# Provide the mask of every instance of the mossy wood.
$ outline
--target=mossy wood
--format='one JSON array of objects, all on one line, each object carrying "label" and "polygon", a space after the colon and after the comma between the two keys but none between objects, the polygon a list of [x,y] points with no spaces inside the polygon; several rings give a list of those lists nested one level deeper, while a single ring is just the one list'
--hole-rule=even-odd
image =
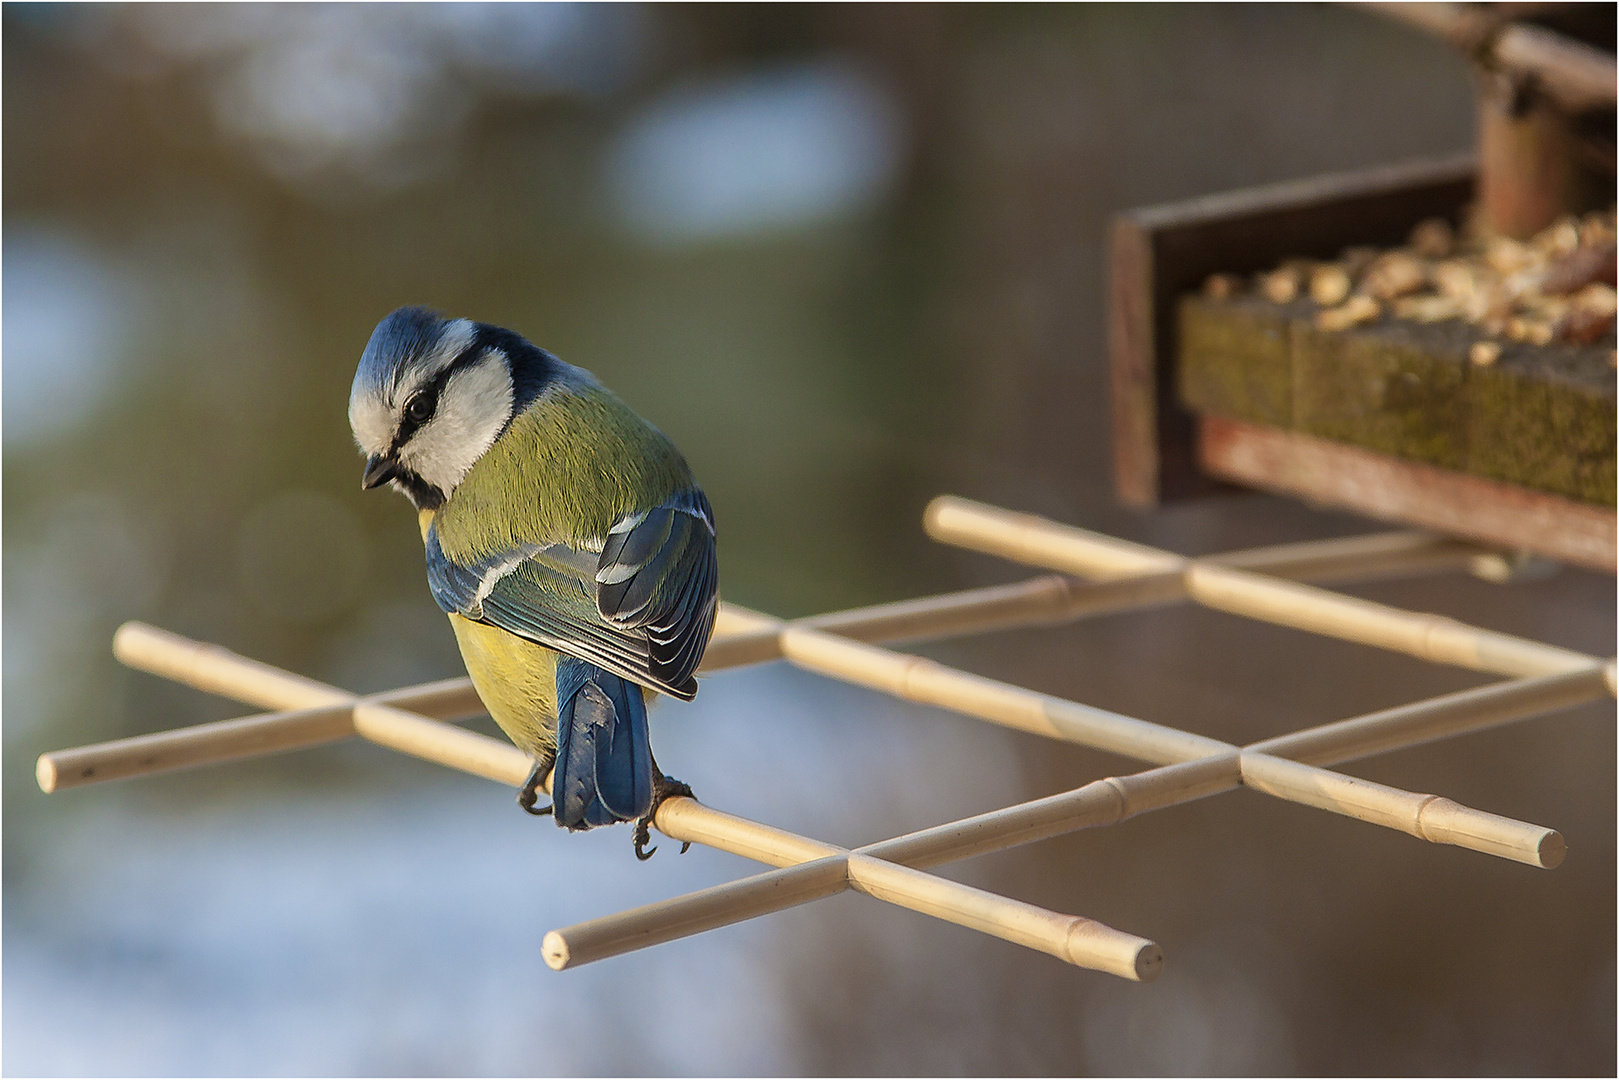
[{"label": "mossy wood", "polygon": [[1114,222],[1110,260],[1109,338],[1115,481],[1120,501],[1142,507],[1216,493],[1224,487],[1198,466],[1195,416],[1182,405],[1177,390],[1178,327],[1176,301],[1215,272],[1247,273],[1268,268],[1289,257],[1331,258],[1350,245],[1400,244],[1415,224],[1433,216],[1459,222],[1463,206],[1473,197],[1475,164],[1471,157],[1412,162],[1221,193],[1177,203],[1129,210]]},{"label": "mossy wood", "polygon": [[1397,458],[1508,483],[1598,506],[1615,506],[1616,385],[1612,338],[1589,346],[1506,344],[1497,362],[1483,367],[1469,363],[1469,350],[1483,332],[1460,321],[1421,324],[1388,317],[1344,331],[1321,330],[1313,321],[1318,307],[1306,299],[1282,305],[1255,296],[1216,300],[1194,295],[1182,299],[1179,310],[1179,390],[1182,404],[1194,412],[1299,432]]}]

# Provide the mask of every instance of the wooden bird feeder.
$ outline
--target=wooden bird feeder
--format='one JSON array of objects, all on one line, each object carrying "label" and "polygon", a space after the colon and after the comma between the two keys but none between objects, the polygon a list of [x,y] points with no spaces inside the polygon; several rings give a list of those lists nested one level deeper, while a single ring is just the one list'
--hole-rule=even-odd
[{"label": "wooden bird feeder", "polygon": [[[1397,248],[1424,221],[1517,241],[1532,236],[1569,214],[1612,207],[1615,73],[1609,5],[1607,52],[1539,26],[1505,22],[1484,5],[1388,4],[1389,13],[1445,36],[1468,51],[1478,69],[1481,156],[1418,162],[1223,194],[1125,213],[1113,235],[1110,319],[1116,485],[1121,499],[1138,507],[1208,495],[1238,483],[1612,572],[1615,567],[1615,370],[1611,307],[1599,335],[1574,343],[1513,340],[1456,318],[1423,322],[1368,299],[1371,317],[1342,319],[1306,290],[1233,293],[1211,274],[1241,278],[1294,261],[1332,260],[1348,250]],[[1587,281],[1605,283],[1611,305],[1615,255],[1611,241],[1583,252]]]}]

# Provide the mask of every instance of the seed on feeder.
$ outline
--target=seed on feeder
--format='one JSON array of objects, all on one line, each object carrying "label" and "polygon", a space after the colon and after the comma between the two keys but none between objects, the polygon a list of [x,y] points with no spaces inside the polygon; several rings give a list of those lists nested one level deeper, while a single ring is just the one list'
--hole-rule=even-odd
[{"label": "seed on feeder", "polygon": [[1493,365],[1499,358],[1501,353],[1501,347],[1498,343],[1491,341],[1478,341],[1473,344],[1469,351],[1469,360],[1476,366],[1485,367]]},{"label": "seed on feeder", "polygon": [[1315,318],[1316,325],[1321,329],[1331,331],[1342,331],[1357,325],[1377,319],[1381,314],[1381,306],[1377,300],[1364,294],[1357,294],[1352,296],[1341,306],[1320,311]]},{"label": "seed on feeder", "polygon": [[1349,294],[1352,284],[1349,274],[1341,267],[1333,264],[1323,264],[1315,269],[1310,276],[1309,290],[1312,300],[1324,307],[1333,307],[1343,302]]},{"label": "seed on feeder", "polygon": [[1572,299],[1572,304],[1579,310],[1593,314],[1613,316],[1619,308],[1619,296],[1613,287],[1598,283],[1593,283],[1580,290]]},{"label": "seed on feeder", "polygon": [[1287,304],[1296,299],[1299,293],[1301,276],[1296,267],[1284,266],[1276,270],[1261,275],[1258,282],[1261,293],[1270,301],[1277,304]]},{"label": "seed on feeder", "polygon": [[1432,270],[1433,283],[1440,293],[1463,302],[1476,292],[1476,279],[1472,267],[1462,260],[1449,260],[1438,263]]},{"label": "seed on feeder", "polygon": [[1382,300],[1390,300],[1420,290],[1427,282],[1428,276],[1426,266],[1422,261],[1407,253],[1395,251],[1387,253],[1380,257],[1369,267],[1361,284],[1361,291]]},{"label": "seed on feeder", "polygon": [[1532,243],[1535,248],[1549,256],[1565,255],[1570,253],[1580,246],[1579,220],[1571,214],[1558,220],[1534,237]]},{"label": "seed on feeder", "polygon": [[1537,260],[1535,250],[1528,245],[1506,237],[1498,237],[1491,238],[1486,248],[1485,260],[1488,265],[1502,275],[1509,275],[1533,266]]},{"label": "seed on feeder", "polygon": [[1435,260],[1448,258],[1454,250],[1454,231],[1448,221],[1437,217],[1424,220],[1414,227],[1409,238],[1409,246],[1417,255],[1427,259]]},{"label": "seed on feeder", "polygon": [[1525,316],[1514,316],[1506,320],[1505,335],[1515,342],[1527,343],[1538,346],[1549,344],[1553,338],[1555,329],[1554,324],[1548,320]]}]

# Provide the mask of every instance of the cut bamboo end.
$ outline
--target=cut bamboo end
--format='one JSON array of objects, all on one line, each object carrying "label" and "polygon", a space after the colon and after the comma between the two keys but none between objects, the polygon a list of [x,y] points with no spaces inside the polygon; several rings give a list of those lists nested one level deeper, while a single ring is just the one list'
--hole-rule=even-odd
[{"label": "cut bamboo end", "polygon": [[1086,918],[1061,914],[854,852],[848,859],[848,878],[852,887],[874,897],[1049,954],[1075,965],[1137,981],[1163,963],[1161,950],[1151,941],[1111,929]]},{"label": "cut bamboo end", "polygon": [[1066,946],[1068,960],[1075,965],[1104,971],[1133,981],[1152,982],[1161,975],[1164,964],[1163,949],[1155,942],[1116,930],[1090,919],[1075,918],[1068,935]]},{"label": "cut bamboo end", "polygon": [[1566,854],[1566,844],[1559,832],[1465,807],[1445,798],[1431,796],[1418,812],[1414,834],[1432,842],[1450,844],[1488,853],[1544,869],[1552,869],[1561,864]]},{"label": "cut bamboo end", "polygon": [[48,753],[40,755],[36,762],[36,780],[41,791],[48,794],[58,789],[58,767],[54,755]]},{"label": "cut bamboo end", "polygon": [[542,955],[545,962],[552,970],[562,971],[571,965],[571,955],[567,941],[563,934],[553,930],[546,934],[542,942]]},{"label": "cut bamboo end", "polygon": [[1449,844],[1547,869],[1561,861],[1561,839],[1552,830],[1466,807],[1438,796],[1414,793],[1263,754],[1244,752],[1241,759],[1244,784],[1277,797],[1400,831],[1432,842]]}]

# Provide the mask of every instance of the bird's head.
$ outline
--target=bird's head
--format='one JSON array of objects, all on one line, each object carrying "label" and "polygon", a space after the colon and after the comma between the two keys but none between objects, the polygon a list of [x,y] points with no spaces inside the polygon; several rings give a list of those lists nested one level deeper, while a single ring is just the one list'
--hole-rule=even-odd
[{"label": "bird's head", "polygon": [[350,394],[349,417],[354,436],[367,461],[362,484],[367,490],[389,482],[421,510],[438,508],[546,380],[548,364],[561,364],[512,332],[464,319],[446,319],[421,307],[405,307],[392,312],[376,327],[362,355]]}]

